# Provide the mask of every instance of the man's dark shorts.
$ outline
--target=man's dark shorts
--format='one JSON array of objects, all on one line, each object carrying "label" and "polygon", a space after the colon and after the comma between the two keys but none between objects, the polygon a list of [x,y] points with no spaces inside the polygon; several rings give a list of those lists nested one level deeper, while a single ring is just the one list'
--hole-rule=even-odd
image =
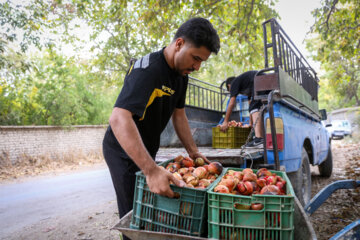
[{"label": "man's dark shorts", "polygon": [[254,100],[252,99],[249,106],[249,112],[250,114],[260,111],[260,107],[261,108],[263,104],[261,100]]}]

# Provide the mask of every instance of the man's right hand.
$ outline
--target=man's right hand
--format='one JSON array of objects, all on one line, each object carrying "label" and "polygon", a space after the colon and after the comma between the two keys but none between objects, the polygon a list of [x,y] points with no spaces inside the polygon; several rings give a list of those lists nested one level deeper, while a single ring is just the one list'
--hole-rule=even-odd
[{"label": "man's right hand", "polygon": [[226,132],[228,128],[228,122],[225,122],[225,121],[220,125],[220,129],[222,132]]},{"label": "man's right hand", "polygon": [[177,179],[169,172],[157,166],[153,169],[146,176],[146,181],[149,187],[150,191],[156,194],[158,194],[172,198],[175,196],[174,192],[171,190],[169,181],[171,181],[176,185],[180,187],[184,187],[184,182],[181,182]]}]

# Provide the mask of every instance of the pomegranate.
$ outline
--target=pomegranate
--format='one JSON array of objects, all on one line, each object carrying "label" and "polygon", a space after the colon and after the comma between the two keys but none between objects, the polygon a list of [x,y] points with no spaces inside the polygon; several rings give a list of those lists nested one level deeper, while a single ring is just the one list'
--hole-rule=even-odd
[{"label": "pomegranate", "polygon": [[240,181],[239,179],[231,175],[226,175],[222,178],[225,179],[230,179],[234,181],[236,186]]},{"label": "pomegranate", "polygon": [[197,177],[193,177],[195,178],[190,180],[186,183],[192,184],[193,186],[197,186],[199,183],[199,179]]},{"label": "pomegranate", "polygon": [[194,167],[194,162],[191,158],[187,157],[186,157],[182,159],[181,162],[181,166],[186,167]]},{"label": "pomegranate", "polygon": [[282,189],[284,189],[284,185],[285,186],[283,182],[282,181],[278,181],[278,183],[277,181],[275,185],[281,190]]},{"label": "pomegranate", "polygon": [[229,178],[227,179],[222,179],[219,183],[218,185],[223,185],[225,186],[231,191],[235,188],[236,184],[234,180]]},{"label": "pomegranate", "polygon": [[259,203],[252,203],[251,206],[251,210],[259,210],[263,209],[264,205],[263,207],[263,204]]},{"label": "pomegranate", "polygon": [[256,181],[257,179],[256,174],[248,172],[246,172],[243,177],[243,181]]},{"label": "pomegranate", "polygon": [[242,172],[245,176],[245,174],[249,172],[249,173],[253,173],[253,170],[250,168],[245,168],[245,170],[244,168]]},{"label": "pomegranate", "polygon": [[206,178],[207,172],[205,168],[203,167],[198,167],[193,171],[193,175],[199,178],[200,179]]},{"label": "pomegranate", "polygon": [[260,192],[261,190],[261,189],[256,182],[256,181],[252,182],[249,183],[251,183],[253,187],[253,191],[256,192],[254,191]]},{"label": "pomegranate", "polygon": [[174,157],[174,162],[179,162],[179,164],[184,157],[181,155],[177,156],[175,159]]},{"label": "pomegranate", "polygon": [[235,177],[241,181],[242,179],[243,181],[243,176],[244,176],[242,172],[237,171],[235,172],[234,173],[234,177]]},{"label": "pomegranate", "polygon": [[286,181],[281,177],[280,176],[276,176],[277,180],[277,182],[282,182],[284,186],[285,184],[286,186]]},{"label": "pomegranate", "polygon": [[218,185],[214,188],[214,192],[223,193],[230,193],[229,189],[224,185]]},{"label": "pomegranate", "polygon": [[199,157],[195,159],[195,165],[196,167],[201,166],[203,166],[205,163],[204,159],[200,157]]},{"label": "pomegranate", "polygon": [[181,166],[177,163],[170,163],[166,166],[166,170],[167,170],[172,173],[176,172],[180,167],[178,166]]},{"label": "pomegranate", "polygon": [[277,181],[277,180],[276,176],[267,176],[266,178],[265,176],[266,184],[267,185],[275,185]]},{"label": "pomegranate", "polygon": [[195,175],[194,177],[192,173],[187,173],[183,176],[183,180],[187,183],[193,179],[195,178]]},{"label": "pomegranate", "polygon": [[241,182],[237,184],[237,190],[238,190],[240,194],[245,195],[251,195],[253,193],[254,189],[252,183],[248,181],[244,182]]},{"label": "pomegranate", "polygon": [[181,180],[183,180],[182,176],[177,172],[174,172],[173,175],[176,179]]},{"label": "pomegranate", "polygon": [[204,186],[205,188],[209,186],[211,184],[211,180],[207,179],[200,179],[199,182],[199,186]]},{"label": "pomegranate", "polygon": [[218,162],[211,162],[208,167],[208,169],[209,173],[214,174],[220,175],[223,169],[223,166]]},{"label": "pomegranate", "polygon": [[189,168],[180,168],[178,171],[178,173],[182,176],[189,172]]},{"label": "pomegranate", "polygon": [[236,127],[237,126],[237,122],[235,120],[231,120],[233,121],[228,122],[228,126],[231,127]]},{"label": "pomegranate", "polygon": [[201,166],[204,167],[207,171],[208,173],[208,166],[210,165],[205,165]]},{"label": "pomegranate", "polygon": [[258,178],[262,178],[268,176],[272,176],[272,173],[265,168],[262,168],[258,170],[256,174]]},{"label": "pomegranate", "polygon": [[263,178],[258,179],[256,181],[257,185],[261,188],[265,186],[266,184],[266,180]]},{"label": "pomegranate", "polygon": [[280,191],[280,190],[277,186],[273,185],[268,185],[264,187],[263,187],[260,192],[260,194],[267,195],[279,195]]},{"label": "pomegranate", "polygon": [[213,174],[208,174],[207,179],[215,181],[213,180],[216,180],[217,177]]},{"label": "pomegranate", "polygon": [[251,206],[249,205],[237,203],[235,203],[234,206],[235,209],[242,210],[249,210]]}]

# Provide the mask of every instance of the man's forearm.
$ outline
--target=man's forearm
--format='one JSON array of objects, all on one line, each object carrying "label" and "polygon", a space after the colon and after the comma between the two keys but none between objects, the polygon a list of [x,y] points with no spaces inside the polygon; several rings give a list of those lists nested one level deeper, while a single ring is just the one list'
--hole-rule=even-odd
[{"label": "man's forearm", "polygon": [[232,111],[235,105],[236,99],[237,98],[231,98],[229,104],[227,108],[226,114],[224,120],[224,122],[228,122],[230,118]]},{"label": "man's forearm", "polygon": [[110,125],[115,136],[118,141],[122,147],[129,156],[143,172],[146,175],[156,167],[155,160],[154,162],[152,158],[146,149],[143,143],[140,135],[134,122],[132,118],[132,114],[127,110],[118,108],[114,108],[112,115],[110,119]]}]

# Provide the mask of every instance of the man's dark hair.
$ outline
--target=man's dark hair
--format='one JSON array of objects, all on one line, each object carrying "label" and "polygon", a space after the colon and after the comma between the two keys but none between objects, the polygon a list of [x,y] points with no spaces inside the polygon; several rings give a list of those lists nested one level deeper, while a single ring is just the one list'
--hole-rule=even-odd
[{"label": "man's dark hair", "polygon": [[228,86],[230,84],[231,86],[232,81],[236,78],[234,76],[232,77],[230,77],[226,79],[226,87],[229,92],[230,90]]},{"label": "man's dark hair", "polygon": [[180,37],[184,38],[192,43],[197,47],[205,46],[210,52],[217,54],[220,48],[220,40],[216,30],[214,29],[212,24],[206,19],[202,18],[191,18],[180,26],[175,35],[174,40]]}]

